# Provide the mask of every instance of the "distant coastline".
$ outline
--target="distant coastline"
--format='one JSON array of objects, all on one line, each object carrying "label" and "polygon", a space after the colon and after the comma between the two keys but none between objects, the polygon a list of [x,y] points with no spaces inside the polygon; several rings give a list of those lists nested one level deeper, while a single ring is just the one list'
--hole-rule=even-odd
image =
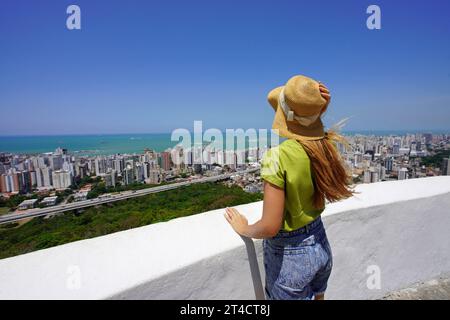
[{"label": "distant coastline", "polygon": [[0,152],[10,152],[20,154],[26,153],[30,154],[50,152],[59,147],[68,149],[72,153],[80,155],[100,155],[134,153],[142,153],[146,147],[160,152],[177,144],[170,140],[172,134],[166,133],[161,134],[124,134],[66,135],[28,136],[8,136],[0,137]]},{"label": "distant coastline", "polygon": [[[8,152],[20,154],[36,154],[54,151],[57,147],[67,148],[71,153],[81,155],[101,155],[133,153],[141,153],[147,148],[160,152],[172,147],[177,143],[171,140],[171,133],[133,133],[131,134],[92,134],[86,135],[80,134],[64,135],[16,136],[0,136],[0,152]],[[384,136],[391,135],[402,135],[420,133],[445,134],[450,134],[450,130],[357,130],[341,131],[346,135],[357,135],[355,134]]]}]

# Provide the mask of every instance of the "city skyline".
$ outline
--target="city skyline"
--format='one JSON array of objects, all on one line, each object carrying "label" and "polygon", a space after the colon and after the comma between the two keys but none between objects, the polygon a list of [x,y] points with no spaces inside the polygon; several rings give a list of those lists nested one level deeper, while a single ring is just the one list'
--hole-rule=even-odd
[{"label": "city skyline", "polygon": [[[31,154],[42,154],[50,152],[57,148],[63,148],[81,156],[124,154],[128,154],[139,153],[146,149],[150,149],[160,152],[173,147],[179,143],[184,143],[184,137],[182,141],[176,140],[171,140],[171,133],[144,134],[112,134],[72,135],[34,136],[3,136],[0,140],[0,153]],[[366,131],[342,132],[343,135],[350,139],[355,136],[391,137],[413,135],[418,135],[431,134],[437,136],[450,136],[450,130],[415,131],[407,130],[376,131],[366,130]],[[273,143],[277,144],[285,139],[274,134],[275,140],[271,142],[270,136],[258,135],[255,140],[250,137],[245,135],[241,136],[237,131],[234,139],[244,139],[246,148],[256,145],[260,147]],[[234,146],[235,150],[239,149],[239,145],[237,140],[235,140]],[[202,144],[208,144],[208,140],[204,140]],[[195,134],[191,132],[191,140]],[[222,147],[226,147],[226,141]]]},{"label": "city skyline", "polygon": [[4,47],[0,62],[0,111],[20,114],[20,121],[4,121],[0,127],[0,136],[144,133],[165,133],[177,128],[188,128],[194,120],[203,120],[207,128],[271,128],[273,113],[265,98],[269,90],[283,83],[291,76],[302,72],[327,84],[332,92],[332,102],[324,118],[325,125],[329,126],[345,117],[352,117],[345,129],[351,131],[376,130],[447,130],[450,117],[448,88],[450,84],[450,44],[443,40],[450,36],[450,23],[446,17],[450,4],[446,1],[389,2],[377,1],[381,9],[382,30],[369,30],[366,25],[368,3],[357,1],[340,2],[326,1],[319,4],[295,1],[272,1],[226,2],[196,1],[188,3],[145,2],[75,1],[81,9],[82,30],[68,30],[65,23],[67,18],[66,9],[73,2],[48,0],[37,3],[22,1],[5,1],[0,4],[0,31]]},{"label": "city skyline", "polygon": [[[182,180],[195,175],[218,176],[225,172],[258,168],[260,162],[269,146],[252,145],[247,146],[243,149],[234,149],[210,148],[204,145],[177,145],[160,152],[147,148],[138,153],[101,155],[73,155],[68,149],[59,147],[54,151],[35,155],[4,153],[0,152],[0,192],[4,194],[28,194],[33,191],[80,189],[79,183],[93,177],[102,179],[107,187],[115,188],[117,183],[124,186],[130,186],[137,182],[152,185],[170,181],[177,177]],[[393,179],[417,178],[436,175],[450,175],[449,159],[443,157],[439,167],[429,165],[437,162],[433,155],[442,152],[449,154],[444,149],[448,144],[449,134],[435,135],[429,133],[418,133],[399,136],[374,136],[356,135],[348,137],[349,147],[339,142],[337,147],[356,182],[369,183]],[[244,186],[253,192],[261,191],[261,185],[258,181],[258,186]],[[31,200],[23,205],[34,204]],[[83,191],[83,197],[87,197],[87,192]],[[429,164],[423,165],[422,160]]]}]

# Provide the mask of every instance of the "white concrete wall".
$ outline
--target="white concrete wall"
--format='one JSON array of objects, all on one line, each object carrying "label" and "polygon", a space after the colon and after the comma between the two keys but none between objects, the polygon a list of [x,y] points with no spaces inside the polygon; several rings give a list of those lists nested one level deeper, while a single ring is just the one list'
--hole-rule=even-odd
[{"label": "white concrete wall", "polygon": [[[209,212],[134,229],[87,240],[80,241],[19,256],[0,260],[0,299],[163,299],[255,299],[255,293],[246,248],[242,239],[233,232],[223,217],[224,209]],[[334,266],[327,296],[334,299],[377,298],[391,291],[450,272],[450,176],[437,177],[360,185],[356,189],[361,193],[347,200],[328,205],[323,216],[334,255]],[[381,272],[381,288],[369,290],[365,284],[369,276],[366,272],[369,265],[377,265]],[[239,206],[242,213],[246,214],[250,222],[257,220],[261,213],[262,202]],[[263,278],[261,241],[254,241]]]}]

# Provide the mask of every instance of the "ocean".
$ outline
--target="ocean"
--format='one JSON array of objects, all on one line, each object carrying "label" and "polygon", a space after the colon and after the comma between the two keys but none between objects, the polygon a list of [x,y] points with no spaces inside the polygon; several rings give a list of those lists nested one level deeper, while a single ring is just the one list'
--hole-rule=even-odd
[{"label": "ocean", "polygon": [[143,134],[91,135],[31,136],[8,136],[0,137],[0,152],[8,152],[20,154],[26,153],[29,154],[35,154],[55,151],[57,147],[66,148],[71,153],[82,155],[101,155],[133,153],[142,153],[146,147],[161,152],[177,143],[171,141],[171,133],[163,134]]},{"label": "ocean", "polygon": [[[59,147],[68,149],[70,153],[81,155],[98,155],[142,153],[147,148],[160,152],[172,147],[177,143],[171,140],[171,133],[159,133],[157,134],[127,134],[83,135],[67,135],[35,136],[6,136],[0,137],[0,152],[9,152],[19,154],[36,154],[55,151],[55,149]],[[343,131],[344,134],[351,135],[357,134],[372,135],[399,135],[412,134],[418,132],[431,132],[434,134],[449,134],[450,130],[397,130],[387,131],[388,130],[379,131],[363,130],[365,131]]]}]

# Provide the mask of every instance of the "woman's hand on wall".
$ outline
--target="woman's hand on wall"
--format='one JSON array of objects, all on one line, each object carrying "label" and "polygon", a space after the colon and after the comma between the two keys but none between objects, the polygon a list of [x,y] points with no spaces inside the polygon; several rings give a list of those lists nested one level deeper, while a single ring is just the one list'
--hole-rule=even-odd
[{"label": "woman's hand on wall", "polygon": [[241,214],[234,208],[226,208],[225,217],[235,231],[239,234],[246,237],[259,239],[268,238],[275,236],[281,228],[284,211],[284,204],[285,200],[284,195],[284,190],[270,183],[264,183],[264,197],[262,218],[253,224],[249,225],[246,217]]},{"label": "woman's hand on wall", "polygon": [[237,209],[233,208],[226,208],[226,211],[224,215],[226,219],[230,224],[234,230],[236,232],[241,235],[246,236],[246,231],[248,227],[248,221],[246,217],[239,213]]}]

